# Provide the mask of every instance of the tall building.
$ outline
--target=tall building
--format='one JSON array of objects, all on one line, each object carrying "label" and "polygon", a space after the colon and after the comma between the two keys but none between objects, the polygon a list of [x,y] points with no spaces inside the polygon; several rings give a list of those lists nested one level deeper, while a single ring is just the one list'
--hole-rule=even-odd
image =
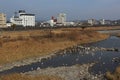
[{"label": "tall building", "polygon": [[23,10],[19,10],[18,14],[14,13],[16,14],[10,19],[11,23],[18,25],[21,25],[25,27],[28,26],[33,26],[34,28],[35,24],[35,14],[28,14]]},{"label": "tall building", "polygon": [[2,28],[6,27],[6,15],[2,13],[0,13],[0,28]]},{"label": "tall building", "polygon": [[66,20],[66,14],[64,13],[60,13],[57,18],[57,23],[64,24],[65,24]]}]

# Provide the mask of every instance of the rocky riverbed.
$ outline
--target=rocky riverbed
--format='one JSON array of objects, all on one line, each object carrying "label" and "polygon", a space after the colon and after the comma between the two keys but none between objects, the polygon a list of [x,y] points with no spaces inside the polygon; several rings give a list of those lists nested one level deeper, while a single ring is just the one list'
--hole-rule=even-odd
[{"label": "rocky riverbed", "polygon": [[82,55],[85,54],[83,55],[87,54],[91,54],[92,53],[93,55],[93,52],[98,51],[117,51],[118,53],[119,49],[111,48],[106,48],[92,47],[86,47],[78,45],[76,46],[70,47],[63,50],[55,51],[53,52],[49,55],[37,57],[26,59],[19,61],[15,61],[17,62],[10,63],[0,66],[0,72],[6,70],[11,69],[15,67],[21,67],[19,66],[29,65],[33,63],[40,62],[42,62],[40,61],[44,59],[45,60],[50,59],[54,56],[61,55],[65,56],[63,55],[65,54],[78,52]]},{"label": "rocky riverbed", "polygon": [[103,75],[93,75],[90,73],[89,72],[89,68],[93,66],[95,64],[93,63],[91,64],[86,64],[80,65],[76,65],[69,67],[64,67],[50,68],[42,69],[38,68],[37,70],[24,73],[21,74],[36,76],[42,75],[55,76],[61,77],[63,80],[105,80]]}]

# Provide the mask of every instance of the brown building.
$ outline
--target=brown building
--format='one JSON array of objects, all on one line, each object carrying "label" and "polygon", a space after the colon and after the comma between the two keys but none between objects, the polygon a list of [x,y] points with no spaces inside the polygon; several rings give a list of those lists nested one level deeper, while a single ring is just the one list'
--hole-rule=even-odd
[{"label": "brown building", "polygon": [[6,26],[6,15],[2,13],[0,13],[0,28],[5,28]]}]

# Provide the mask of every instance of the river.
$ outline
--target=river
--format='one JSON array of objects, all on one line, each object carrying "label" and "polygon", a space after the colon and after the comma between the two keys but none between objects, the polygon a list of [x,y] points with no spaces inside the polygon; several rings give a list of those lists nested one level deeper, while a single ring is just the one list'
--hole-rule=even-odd
[{"label": "river", "polygon": [[[22,71],[22,73],[35,70],[39,68],[38,67],[41,69],[51,67],[69,66],[71,66],[77,64],[83,64],[97,62],[89,71],[94,74],[106,73],[104,72],[109,71],[114,71],[115,68],[120,65],[120,52],[104,51],[100,51],[90,52],[84,51],[86,52],[82,51],[84,52],[77,52],[69,54],[57,55],[51,58],[47,59],[42,59],[41,62],[33,63],[32,64],[19,67],[15,67],[9,70],[7,70],[0,72],[0,74],[7,74],[14,73],[18,72],[16,73],[21,73]],[[93,47],[91,46],[98,47],[112,48],[114,48],[112,47],[120,49],[120,38],[113,36],[111,36],[111,37],[105,40],[98,42],[85,45],[86,46]],[[84,53],[88,53],[89,54],[84,54]]]}]

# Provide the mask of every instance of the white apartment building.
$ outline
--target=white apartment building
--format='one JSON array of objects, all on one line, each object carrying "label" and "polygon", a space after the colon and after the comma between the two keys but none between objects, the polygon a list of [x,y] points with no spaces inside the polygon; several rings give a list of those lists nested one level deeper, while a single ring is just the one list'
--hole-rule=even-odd
[{"label": "white apartment building", "polygon": [[100,22],[101,25],[105,25],[106,24],[105,19],[101,19]]},{"label": "white apartment building", "polygon": [[0,28],[6,28],[7,27],[6,22],[6,15],[2,13],[0,13]]},{"label": "white apartment building", "polygon": [[35,14],[28,14],[23,10],[19,10],[18,15],[13,16],[10,20],[10,22],[17,25],[21,25],[25,27],[27,26],[31,26],[34,27],[35,25]]},{"label": "white apartment building", "polygon": [[64,24],[66,23],[66,14],[64,13],[60,13],[57,18],[57,23]]},{"label": "white apartment building", "polygon": [[91,26],[92,25],[96,24],[96,20],[94,19],[89,19],[88,22]]},{"label": "white apartment building", "polygon": [[19,26],[22,26],[22,19],[16,16],[12,16],[14,17],[10,18],[10,22],[13,24],[15,24]]}]

